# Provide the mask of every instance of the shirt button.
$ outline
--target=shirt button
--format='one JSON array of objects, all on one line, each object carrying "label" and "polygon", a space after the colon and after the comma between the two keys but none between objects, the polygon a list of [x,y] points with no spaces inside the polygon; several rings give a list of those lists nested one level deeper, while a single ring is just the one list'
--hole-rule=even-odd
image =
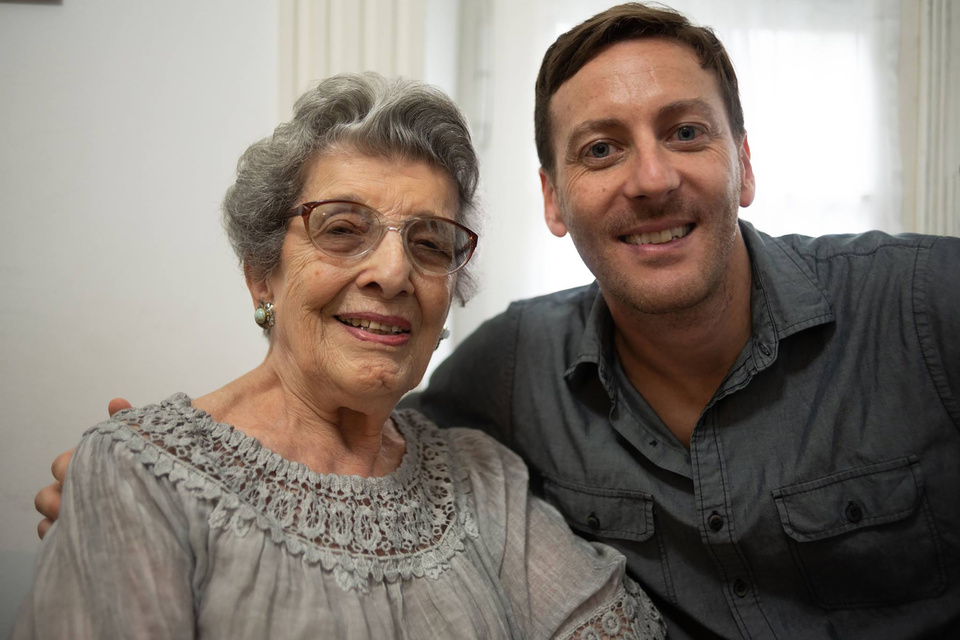
[{"label": "shirt button", "polygon": [[737,577],[733,584],[733,588],[734,592],[737,597],[742,598],[747,595],[748,589],[747,585],[745,581]]},{"label": "shirt button", "polygon": [[759,346],[758,344],[760,350],[765,356],[769,356],[771,352],[770,351],[768,347],[764,344],[759,342]]},{"label": "shirt button", "polygon": [[710,528],[715,532],[719,532],[723,528],[724,524],[724,519],[718,512],[713,511],[708,518],[708,524]]},{"label": "shirt button", "polygon": [[863,510],[858,504],[851,500],[847,505],[844,512],[847,520],[852,523],[857,523],[861,521],[863,517]]},{"label": "shirt button", "polygon": [[598,518],[595,513],[591,512],[587,517],[586,522],[589,528],[593,530],[596,530],[600,528],[600,522]]}]

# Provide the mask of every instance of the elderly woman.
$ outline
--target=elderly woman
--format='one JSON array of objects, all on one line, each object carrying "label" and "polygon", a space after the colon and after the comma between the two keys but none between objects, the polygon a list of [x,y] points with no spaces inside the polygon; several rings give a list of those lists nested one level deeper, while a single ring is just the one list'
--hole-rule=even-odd
[{"label": "elderly woman", "polygon": [[519,458],[477,431],[437,428],[416,412],[395,410],[402,395],[418,384],[440,339],[452,300],[466,301],[472,285],[467,266],[476,245],[474,195],[479,170],[465,122],[455,105],[441,93],[424,85],[367,74],[334,76],[298,100],[294,119],[245,152],[224,205],[226,229],[243,266],[258,324],[269,335],[269,348],[263,364],[210,394],[194,399],[179,393],[156,405],[122,411],[86,433],[70,464],[59,519],[42,546],[35,584],[17,622],[13,638],[221,637],[226,638],[661,637],[663,624],[647,598],[624,578],[624,561],[614,551],[575,538],[554,509],[528,495],[526,470]]}]

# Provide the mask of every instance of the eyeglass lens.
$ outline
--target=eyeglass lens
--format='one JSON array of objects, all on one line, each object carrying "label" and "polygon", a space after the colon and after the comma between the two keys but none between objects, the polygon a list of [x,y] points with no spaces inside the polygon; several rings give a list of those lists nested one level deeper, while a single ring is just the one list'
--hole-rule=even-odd
[{"label": "eyeglass lens", "polygon": [[[346,257],[359,255],[370,249],[382,236],[386,225],[375,211],[357,204],[337,202],[321,204],[313,209],[309,219],[310,233],[313,241],[319,249],[327,254]],[[413,218],[401,225],[401,233],[406,251],[413,263],[425,272],[444,275],[457,270],[469,259],[471,252],[471,238],[467,231],[451,221],[438,218]]]}]

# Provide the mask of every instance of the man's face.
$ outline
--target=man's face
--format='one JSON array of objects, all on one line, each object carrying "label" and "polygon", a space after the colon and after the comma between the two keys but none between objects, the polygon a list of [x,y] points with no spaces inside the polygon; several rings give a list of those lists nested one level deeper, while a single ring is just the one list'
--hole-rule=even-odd
[{"label": "man's face", "polygon": [[711,72],[702,69],[690,48],[661,39],[622,41],[601,52],[559,88],[549,103],[556,163],[552,176],[541,170],[546,222],[553,233],[559,237],[569,231],[581,257],[595,275],[612,310],[669,313],[693,308],[723,291],[734,245],[742,243],[737,224],[738,208],[752,203],[755,188],[746,139],[741,143],[733,137],[716,80]]}]

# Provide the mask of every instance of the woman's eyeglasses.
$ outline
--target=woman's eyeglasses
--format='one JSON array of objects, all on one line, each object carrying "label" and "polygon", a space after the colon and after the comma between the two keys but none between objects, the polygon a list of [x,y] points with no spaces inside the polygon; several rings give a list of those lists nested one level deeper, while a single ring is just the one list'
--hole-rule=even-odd
[{"label": "woman's eyeglasses", "polygon": [[422,272],[435,275],[449,275],[463,268],[472,256],[478,241],[477,234],[460,224],[446,218],[431,216],[414,217],[406,220],[398,226],[390,226],[379,212],[356,202],[336,200],[303,203],[289,212],[288,217],[301,216],[309,236],[318,250],[332,257],[359,257],[375,249],[389,229],[400,233],[405,251],[413,265]]}]

